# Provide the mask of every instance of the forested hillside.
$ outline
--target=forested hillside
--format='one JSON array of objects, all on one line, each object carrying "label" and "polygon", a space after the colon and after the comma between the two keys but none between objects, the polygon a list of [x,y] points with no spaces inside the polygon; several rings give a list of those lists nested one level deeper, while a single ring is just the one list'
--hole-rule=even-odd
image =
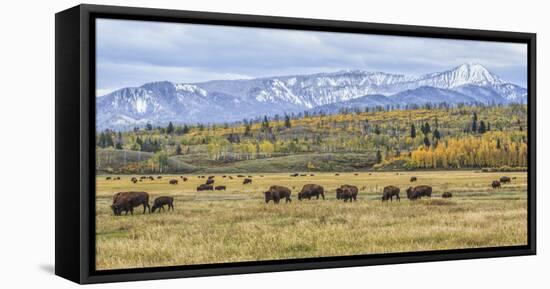
[{"label": "forested hillside", "polygon": [[527,166],[527,105],[434,107],[427,105],[421,108],[405,110],[366,109],[342,110],[337,114],[329,115],[304,113],[261,118],[252,120],[246,119],[239,122],[210,125],[202,124],[155,127],[149,124],[130,131],[105,130],[97,133],[97,157],[96,166],[99,171],[126,173],[211,171],[269,171],[273,172],[296,171],[344,171],[378,169],[406,169],[523,168]]}]

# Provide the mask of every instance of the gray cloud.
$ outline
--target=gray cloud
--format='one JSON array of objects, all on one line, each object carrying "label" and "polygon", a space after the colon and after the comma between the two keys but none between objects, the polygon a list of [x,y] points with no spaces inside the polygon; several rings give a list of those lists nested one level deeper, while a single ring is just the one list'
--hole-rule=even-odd
[{"label": "gray cloud", "polygon": [[415,75],[445,70],[467,62],[479,63],[508,81],[525,86],[527,70],[527,46],[521,44],[422,38],[289,30],[167,23],[140,21],[99,19],[97,23],[97,94],[128,86],[137,86],[150,81],[167,80],[175,82],[198,82],[216,79],[232,79],[334,71],[344,69],[358,69]]}]

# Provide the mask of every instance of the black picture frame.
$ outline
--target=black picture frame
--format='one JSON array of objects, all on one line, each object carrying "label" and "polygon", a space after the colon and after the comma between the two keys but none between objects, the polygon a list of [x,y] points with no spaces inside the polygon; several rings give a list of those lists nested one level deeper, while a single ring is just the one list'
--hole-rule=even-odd
[{"label": "black picture frame", "polygon": [[[524,33],[403,25],[248,15],[143,8],[90,5],[83,4],[58,13],[55,17],[55,68],[56,138],[55,251],[55,274],[78,283],[94,283],[233,274],[359,266],[513,256],[536,255],[536,47],[536,33]],[[522,246],[399,253],[250,262],[203,265],[198,265],[95,271],[95,148],[95,22],[96,18],[132,19],[139,20],[290,29],[374,34],[524,43],[528,45],[528,140],[529,144],[528,159],[528,245]]]}]

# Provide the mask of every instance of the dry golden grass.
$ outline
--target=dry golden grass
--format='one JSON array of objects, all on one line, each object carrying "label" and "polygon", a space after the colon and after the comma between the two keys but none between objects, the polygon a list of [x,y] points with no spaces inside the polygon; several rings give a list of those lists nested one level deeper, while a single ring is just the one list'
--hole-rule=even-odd
[{"label": "dry golden grass", "polygon": [[[121,176],[122,180],[105,181],[105,176],[97,177],[96,262],[97,270],[110,269],[246,261],[345,255],[518,245],[527,244],[527,173],[506,173],[505,175],[517,178],[499,190],[492,190],[489,183],[505,173],[479,173],[471,171],[435,172],[387,172],[359,173],[358,177],[351,173],[342,173],[338,176],[326,173],[294,178],[284,174],[253,175],[253,185],[242,185],[242,178],[229,179],[216,175],[216,185],[227,185],[228,191],[195,192],[196,186],[205,181],[193,175],[187,175],[190,181],[176,185],[168,185],[169,175],[154,181],[145,180],[134,185],[129,180],[130,176]],[[142,189],[154,198],[161,195],[175,196],[175,212],[142,215],[141,208],[136,208],[133,215],[115,217],[110,210],[113,192]],[[293,202],[289,204],[264,204],[262,192],[274,183],[293,188]],[[404,190],[410,185],[409,180],[412,175],[419,177],[415,185],[426,184],[434,187],[433,198],[414,202],[407,200]],[[328,192],[326,200],[298,201],[296,194],[305,183],[322,184]],[[345,203],[335,199],[334,189],[344,183],[357,185],[360,190],[359,200],[354,203]],[[379,199],[383,186],[391,184],[401,188],[402,202],[382,203]],[[441,199],[440,194],[445,191],[453,192],[453,199]]]}]

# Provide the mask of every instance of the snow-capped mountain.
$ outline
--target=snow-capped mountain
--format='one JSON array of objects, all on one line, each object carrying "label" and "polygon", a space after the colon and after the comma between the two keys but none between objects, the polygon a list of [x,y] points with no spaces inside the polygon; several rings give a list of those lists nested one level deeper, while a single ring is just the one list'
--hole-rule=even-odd
[{"label": "snow-capped mountain", "polygon": [[333,111],[338,108],[348,107],[403,106],[410,104],[438,103],[445,102],[451,104],[465,103],[474,104],[486,104],[527,103],[527,90],[512,83],[507,83],[481,65],[477,64],[464,64],[450,70],[418,76],[411,76],[359,70],[342,71],[327,73],[261,78],[246,80],[219,80],[200,83],[182,83],[160,82],[147,83],[139,87],[124,88],[101,97],[96,98],[97,110],[97,129],[110,128],[125,129],[146,124],[163,125],[171,121],[175,123],[208,123],[229,122],[266,115],[282,114],[310,110],[322,110]]}]

